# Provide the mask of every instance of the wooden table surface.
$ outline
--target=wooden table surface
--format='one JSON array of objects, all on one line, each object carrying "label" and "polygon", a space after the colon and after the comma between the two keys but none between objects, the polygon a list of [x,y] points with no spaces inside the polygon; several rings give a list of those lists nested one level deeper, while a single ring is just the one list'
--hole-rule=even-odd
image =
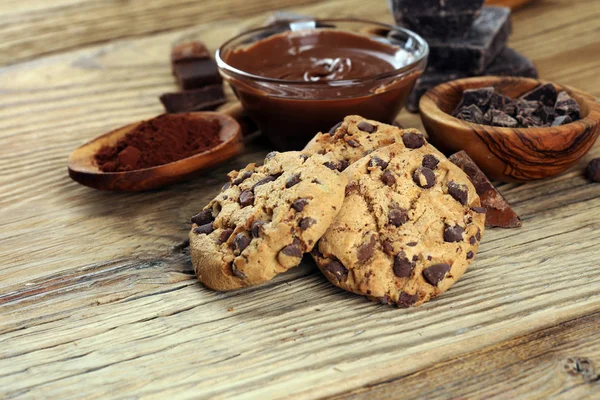
[{"label": "wooden table surface", "polygon": [[[488,398],[600,398],[600,382],[584,383],[580,376],[567,375],[562,368],[566,357],[587,357],[600,366],[600,184],[590,184],[581,174],[589,159],[600,156],[600,143],[573,169],[554,179],[521,185],[504,183],[499,188],[525,220],[520,230],[488,229],[475,261],[465,276],[445,295],[418,308],[404,310],[378,305],[330,286],[310,261],[261,287],[226,293],[210,292],[195,280],[188,255],[181,248],[189,228],[188,219],[217,192],[229,170],[263,158],[269,148],[250,142],[247,153],[197,179],[157,191],[135,194],[103,193],[79,185],[67,178],[67,155],[86,140],[127,123],[157,115],[162,109],[157,96],[175,89],[168,58],[171,44],[187,38],[201,38],[213,50],[225,39],[264,20],[270,11],[283,8],[318,16],[354,16],[392,22],[385,0],[314,0],[128,0],[6,0],[0,3],[0,276],[0,398],[280,398],[295,397],[471,399]],[[541,77],[600,95],[600,1],[539,0],[515,12],[511,46],[536,61]],[[417,116],[403,113],[400,118],[405,126],[422,127]]]}]

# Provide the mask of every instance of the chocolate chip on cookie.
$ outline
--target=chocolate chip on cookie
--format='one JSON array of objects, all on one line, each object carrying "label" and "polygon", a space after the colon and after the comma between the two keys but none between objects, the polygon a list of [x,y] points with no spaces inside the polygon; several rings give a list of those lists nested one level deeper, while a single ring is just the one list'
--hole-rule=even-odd
[{"label": "chocolate chip on cookie", "polygon": [[254,185],[252,188],[253,191],[256,187],[275,181],[277,178],[278,177],[274,175],[270,175],[262,179],[256,183]]},{"label": "chocolate chip on cookie", "polygon": [[227,241],[233,232],[233,229],[229,228],[228,229],[224,229],[220,234],[219,237],[219,241],[220,243],[224,243],[227,242]]},{"label": "chocolate chip on cookie", "polygon": [[449,181],[448,184],[448,193],[457,201],[463,205],[466,205],[468,201],[468,189],[466,185],[460,184],[453,181]]},{"label": "chocolate chip on cookie", "polygon": [[377,128],[373,125],[366,121],[360,121],[362,122],[358,123],[357,128],[361,131],[369,133],[371,133],[375,132]]},{"label": "chocolate chip on cookie", "polygon": [[423,158],[422,162],[422,166],[431,170],[435,170],[436,169],[439,162],[438,158],[431,154],[426,154]]},{"label": "chocolate chip on cookie", "polygon": [[419,186],[425,189],[432,188],[436,183],[436,178],[435,174],[431,169],[424,167],[418,167],[413,173],[412,177],[414,182]]},{"label": "chocolate chip on cookie", "polygon": [[292,203],[292,208],[296,211],[298,212],[302,212],[305,206],[308,204],[309,200],[305,198],[301,198],[296,200]]},{"label": "chocolate chip on cookie", "polygon": [[234,180],[233,183],[235,185],[239,185],[251,176],[252,176],[252,172],[248,171],[245,171]]},{"label": "chocolate chip on cookie", "polygon": [[191,218],[191,222],[196,224],[200,226],[200,225],[204,225],[207,224],[213,220],[212,215],[212,210],[208,209],[202,211]]},{"label": "chocolate chip on cookie", "polygon": [[300,221],[299,226],[302,231],[304,231],[308,229],[315,224],[316,224],[317,221],[314,219],[309,217],[305,217],[307,218],[304,218]]},{"label": "chocolate chip on cookie", "polygon": [[285,187],[288,188],[290,188],[294,186],[300,182],[300,174],[298,173],[293,175],[286,181],[286,183]]},{"label": "chocolate chip on cookie", "polygon": [[433,286],[437,286],[444,278],[451,268],[450,264],[444,263],[438,263],[440,264],[435,264],[423,270],[423,276],[426,281]]},{"label": "chocolate chip on cookie", "polygon": [[339,122],[337,124],[330,128],[329,132],[328,133],[333,136],[336,132],[338,128],[342,125],[343,121]]},{"label": "chocolate chip on cookie", "polygon": [[284,247],[278,254],[277,258],[280,264],[287,268],[290,268],[298,265],[301,261],[303,254],[299,240],[296,238],[293,243]]},{"label": "chocolate chip on cookie", "polygon": [[387,170],[382,174],[381,179],[382,181],[385,185],[390,186],[394,185],[396,183],[396,179],[394,175],[391,171]]},{"label": "chocolate chip on cookie", "polygon": [[408,259],[404,251],[400,251],[394,259],[393,270],[395,276],[402,278],[409,277],[414,269],[416,265],[416,263]]},{"label": "chocolate chip on cookie", "polygon": [[370,168],[374,168],[378,167],[384,170],[386,169],[389,163],[378,157],[372,157],[368,164]]},{"label": "chocolate chip on cookie", "polygon": [[234,261],[231,265],[231,270],[233,274],[234,275],[239,278],[242,279],[247,279],[247,275],[236,267],[236,266]]},{"label": "chocolate chip on cookie", "polygon": [[348,274],[348,270],[338,261],[333,260],[328,263],[325,267],[325,269],[335,277],[338,281],[342,281],[345,280]]},{"label": "chocolate chip on cookie", "polygon": [[471,210],[475,212],[475,213],[484,214],[485,214],[487,210],[483,207],[471,207]]},{"label": "chocolate chip on cookie", "polygon": [[445,242],[461,242],[463,239],[464,228],[458,225],[445,225],[443,236]]},{"label": "chocolate chip on cookie", "polygon": [[238,255],[242,253],[250,243],[252,239],[248,237],[246,233],[240,233],[235,236],[233,243],[234,255]]},{"label": "chocolate chip on cookie", "polygon": [[211,222],[197,227],[193,229],[193,231],[194,233],[199,235],[201,234],[205,234],[207,235],[214,231],[213,223]]},{"label": "chocolate chip on cookie", "polygon": [[408,212],[404,209],[394,208],[392,209],[391,209],[388,215],[388,220],[389,224],[399,227],[407,222],[409,217],[408,216]]},{"label": "chocolate chip on cookie", "polygon": [[407,308],[415,304],[419,299],[419,295],[415,293],[415,294],[411,295],[403,291],[402,291],[399,296],[397,303],[398,307],[403,308]]},{"label": "chocolate chip on cookie", "polygon": [[468,251],[466,255],[467,260],[468,259],[472,259],[474,256],[474,255],[473,251]]},{"label": "chocolate chip on cookie", "polygon": [[409,131],[410,132],[406,132],[402,137],[402,140],[405,146],[410,149],[416,149],[422,147],[425,143],[424,136],[420,133]]},{"label": "chocolate chip on cookie", "polygon": [[240,205],[243,207],[251,205],[254,203],[254,193],[250,190],[245,190],[240,193],[239,200]]},{"label": "chocolate chip on cookie", "polygon": [[357,252],[357,258],[359,263],[364,263],[372,257],[374,252],[375,246],[377,242],[375,235],[372,235],[369,242],[365,243],[358,247]]},{"label": "chocolate chip on cookie", "polygon": [[251,232],[253,237],[256,238],[260,237],[260,232],[265,223],[264,221],[256,220],[258,221],[254,221],[251,226]]}]

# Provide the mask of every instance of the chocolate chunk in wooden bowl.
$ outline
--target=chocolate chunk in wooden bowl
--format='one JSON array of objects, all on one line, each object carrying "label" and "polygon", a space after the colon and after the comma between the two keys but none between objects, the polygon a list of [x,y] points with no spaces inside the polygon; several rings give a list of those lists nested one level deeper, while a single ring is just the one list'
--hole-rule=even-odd
[{"label": "chocolate chunk in wooden bowl", "polygon": [[[517,228],[522,226],[522,221],[506,200],[494,186],[465,151],[460,151],[448,157],[449,160],[463,170],[471,180],[480,198],[481,204],[486,211],[486,216],[485,227]],[[473,210],[477,212],[484,210]]]}]

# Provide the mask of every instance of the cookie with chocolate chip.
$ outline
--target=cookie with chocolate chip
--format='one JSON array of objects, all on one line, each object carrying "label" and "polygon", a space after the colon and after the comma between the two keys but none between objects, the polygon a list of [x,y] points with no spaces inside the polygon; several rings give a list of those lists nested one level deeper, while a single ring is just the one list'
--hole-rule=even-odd
[{"label": "cookie with chocolate chip", "polygon": [[313,256],[322,272],[334,285],[379,301],[404,307],[419,305],[443,293],[463,274],[476,254],[484,230],[485,214],[475,189],[466,174],[428,143],[420,133],[411,133],[406,143],[396,143],[372,152],[349,166],[343,173],[348,179],[345,199],[340,212],[313,251]]},{"label": "cookie with chocolate chip", "polygon": [[309,252],[331,223],[342,205],[347,180],[342,174],[325,166],[333,160],[330,156],[314,155],[310,156],[298,152],[274,153],[268,154],[263,165],[250,164],[241,171],[234,171],[229,174],[230,180],[216,197],[199,213],[191,218],[193,226],[190,232],[190,250],[195,272],[199,280],[212,289],[221,290],[231,290],[265,282],[299,264],[305,252]]},{"label": "cookie with chocolate chip", "polygon": [[377,149],[397,142],[407,148],[418,148],[424,144],[424,137],[417,129],[401,129],[397,127],[366,119],[356,115],[352,115],[344,118],[342,122],[336,124],[328,133],[318,133],[305,147],[303,152],[307,154],[328,154],[334,157],[335,161],[328,164],[330,168],[342,171],[354,162]]}]

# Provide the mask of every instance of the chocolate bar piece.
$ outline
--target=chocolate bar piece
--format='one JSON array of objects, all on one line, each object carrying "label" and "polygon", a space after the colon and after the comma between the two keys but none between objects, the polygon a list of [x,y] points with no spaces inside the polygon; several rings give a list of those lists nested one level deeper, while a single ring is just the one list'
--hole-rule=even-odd
[{"label": "chocolate bar piece", "polygon": [[447,158],[453,163],[463,170],[471,180],[480,198],[481,204],[486,210],[486,216],[485,227],[515,228],[523,226],[520,218],[512,209],[506,200],[492,184],[489,180],[465,151],[460,151]]},{"label": "chocolate bar piece", "polygon": [[[493,63],[484,71],[483,75],[510,76],[517,76],[537,78],[538,76],[537,71],[533,63],[527,58],[521,55],[512,49],[506,47]],[[432,71],[426,71],[420,76],[415,85],[407,100],[406,107],[410,112],[418,112],[418,103],[422,95],[429,89],[442,83],[466,77],[469,75],[463,72],[451,71],[440,72]]]},{"label": "chocolate bar piece", "polygon": [[395,20],[397,24],[408,28],[426,38],[437,38],[462,37],[467,34],[475,19],[479,16],[484,0],[455,0],[451,1],[443,0],[393,0],[391,3],[392,11]]},{"label": "chocolate bar piece", "polygon": [[427,39],[430,49],[428,69],[441,71],[448,70],[462,71],[469,74],[482,74],[487,66],[492,63],[504,48],[511,32],[510,15],[510,9],[502,7],[484,7],[480,15],[475,21],[464,38],[452,38],[444,37]]},{"label": "chocolate bar piece", "polygon": [[565,92],[561,91],[562,92],[558,93],[554,107],[556,114],[563,116],[570,116],[571,120],[575,120],[580,119],[580,107],[576,100],[574,99]]},{"label": "chocolate bar piece", "polygon": [[531,101],[538,101],[542,103],[546,106],[553,107],[556,102],[557,96],[557,92],[555,88],[551,83],[548,83],[543,85],[538,86],[530,91],[520,96],[520,99]]},{"label": "chocolate bar piece", "polygon": [[197,42],[186,42],[173,47],[171,55],[172,71],[179,86],[184,90],[197,89],[210,84],[219,84],[223,82],[218,70],[216,62],[211,58],[209,53],[204,44]]},{"label": "chocolate bar piece", "polygon": [[222,84],[209,85],[199,89],[173,93],[165,93],[159,97],[167,113],[177,113],[195,111],[213,110],[226,102]]}]

